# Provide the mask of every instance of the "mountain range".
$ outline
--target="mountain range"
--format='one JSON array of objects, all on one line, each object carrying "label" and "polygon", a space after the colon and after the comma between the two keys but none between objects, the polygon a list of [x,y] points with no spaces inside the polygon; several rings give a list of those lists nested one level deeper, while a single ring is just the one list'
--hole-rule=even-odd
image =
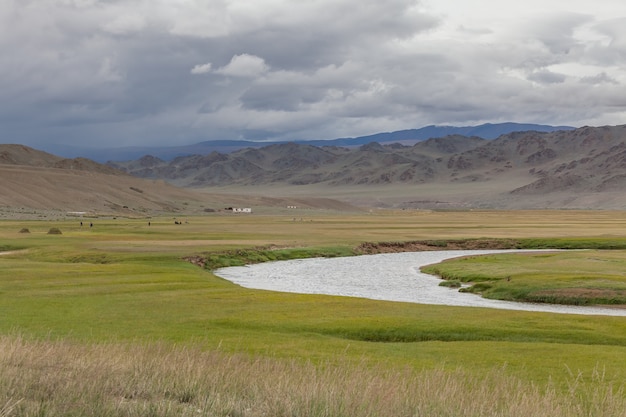
[{"label": "mountain range", "polygon": [[[486,139],[494,139],[502,135],[518,131],[536,131],[547,132],[559,130],[571,130],[575,128],[568,126],[555,126],[506,122],[508,123],[484,124],[477,126],[458,127],[454,126],[428,126],[416,129],[402,130],[357,137],[326,140],[294,140],[295,143],[316,146],[331,146],[354,147],[372,142],[385,143],[401,143],[409,145],[423,140],[450,135],[476,136]],[[84,157],[100,162],[133,160],[148,154],[166,160],[170,160],[176,157],[210,153],[214,151],[222,153],[228,153],[245,148],[258,148],[276,144],[285,143],[268,141],[259,142],[240,140],[212,140],[188,145],[154,146],[147,147],[143,146],[108,148],[91,148],[57,145],[49,145],[44,150],[67,158]]]},{"label": "mountain range", "polygon": [[356,146],[315,145],[298,143],[284,143],[240,149],[225,153],[215,151],[205,154],[181,156],[167,161],[151,154],[134,160],[100,163],[84,158],[67,159],[19,145],[0,145],[0,212],[7,207],[104,212],[143,215],[159,212],[198,213],[231,206],[273,207],[272,212],[291,206],[320,209],[358,210],[378,208],[397,209],[626,209],[626,125],[619,126],[585,127],[569,130],[513,132],[491,139],[455,134],[418,141],[413,144],[374,141]]},{"label": "mountain range", "polygon": [[349,196],[370,194],[369,201],[384,201],[385,205],[408,208],[441,207],[523,207],[528,208],[549,207],[622,208],[626,189],[626,126],[586,127],[572,130],[513,132],[492,140],[455,135],[429,139],[409,146],[397,143],[384,144],[373,142],[353,148],[290,143],[275,144],[259,148],[246,148],[226,154],[215,152],[209,154],[180,157],[167,161],[149,155],[136,160],[108,164],[134,176],[151,179],[162,179],[176,186],[198,188],[258,189],[270,186],[276,189],[298,188],[316,193],[322,192],[356,202]]}]

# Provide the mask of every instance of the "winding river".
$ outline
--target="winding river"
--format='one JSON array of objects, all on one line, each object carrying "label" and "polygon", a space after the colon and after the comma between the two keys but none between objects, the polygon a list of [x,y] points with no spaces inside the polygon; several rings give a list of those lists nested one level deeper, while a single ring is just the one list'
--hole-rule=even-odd
[{"label": "winding river", "polygon": [[457,251],[434,251],[368,255],[338,258],[319,258],[272,262],[239,267],[229,267],[216,270],[214,274],[246,288],[298,293],[336,295],[382,300],[441,305],[476,307],[572,314],[618,316],[626,316],[626,309],[603,307],[588,307],[512,302],[486,299],[472,293],[461,293],[454,289],[439,286],[441,280],[437,277],[419,272],[422,266],[461,256],[520,251],[502,250],[459,250]]}]

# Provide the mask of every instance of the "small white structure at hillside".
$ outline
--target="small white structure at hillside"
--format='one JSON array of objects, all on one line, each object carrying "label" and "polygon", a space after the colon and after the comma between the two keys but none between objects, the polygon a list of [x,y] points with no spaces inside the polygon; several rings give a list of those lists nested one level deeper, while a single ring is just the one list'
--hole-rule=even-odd
[{"label": "small white structure at hillside", "polygon": [[241,208],[233,207],[229,207],[225,209],[226,211],[230,211],[234,213],[243,213],[250,214],[252,213],[252,209],[250,208]]}]

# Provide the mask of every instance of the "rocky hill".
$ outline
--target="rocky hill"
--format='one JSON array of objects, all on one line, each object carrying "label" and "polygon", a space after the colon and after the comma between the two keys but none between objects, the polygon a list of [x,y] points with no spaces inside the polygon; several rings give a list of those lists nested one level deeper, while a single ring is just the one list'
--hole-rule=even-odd
[{"label": "rocky hill", "polygon": [[168,162],[147,155],[136,161],[109,163],[111,167],[142,178],[161,179],[180,186],[202,188],[213,187],[250,188],[266,186],[279,187],[305,187],[334,196],[342,196],[355,202],[349,195],[359,194],[361,203],[367,203],[367,196],[394,207],[423,207],[430,206],[520,208],[564,207],[571,208],[626,208],[626,126],[585,127],[569,131],[541,132],[532,131],[511,133],[492,140],[455,135],[423,141],[412,145],[371,143],[355,148],[331,146],[315,146],[291,143],[277,144],[260,148],[247,148],[228,154],[214,153],[177,158]]}]

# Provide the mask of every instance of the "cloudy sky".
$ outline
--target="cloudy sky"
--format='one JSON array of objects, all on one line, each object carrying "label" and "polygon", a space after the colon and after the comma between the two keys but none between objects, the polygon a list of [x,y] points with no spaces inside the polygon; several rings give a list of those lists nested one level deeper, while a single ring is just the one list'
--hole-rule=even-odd
[{"label": "cloudy sky", "polygon": [[177,145],[217,139],[284,140],[350,137],[435,124],[461,126],[508,121],[576,126],[626,124],[626,4],[619,0],[235,0],[0,0],[0,143],[42,144],[47,142],[78,146]]}]

